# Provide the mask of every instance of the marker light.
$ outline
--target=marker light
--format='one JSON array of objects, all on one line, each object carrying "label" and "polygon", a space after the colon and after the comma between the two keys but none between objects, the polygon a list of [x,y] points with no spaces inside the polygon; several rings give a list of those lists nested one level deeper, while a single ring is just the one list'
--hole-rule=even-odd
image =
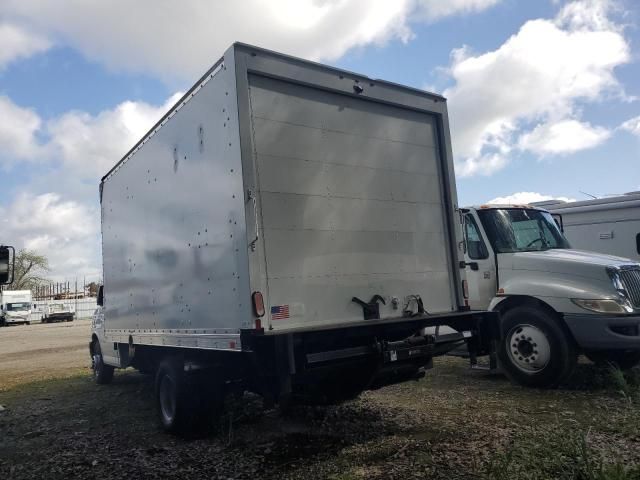
[{"label": "marker light", "polygon": [[264,317],[265,313],[264,301],[262,293],[258,291],[252,293],[252,301],[253,305],[254,313],[257,317]]}]

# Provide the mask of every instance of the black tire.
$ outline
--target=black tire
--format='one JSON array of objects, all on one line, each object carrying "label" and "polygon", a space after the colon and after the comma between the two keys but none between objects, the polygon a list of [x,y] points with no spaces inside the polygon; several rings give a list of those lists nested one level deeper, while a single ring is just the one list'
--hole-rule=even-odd
[{"label": "black tire", "polygon": [[600,366],[613,365],[618,367],[622,370],[628,370],[640,364],[640,351],[593,351],[591,352],[585,352],[586,357],[595,364]]},{"label": "black tire", "polygon": [[216,381],[216,377],[205,371],[185,374],[183,361],[178,357],[168,357],[161,361],[157,369],[155,381],[156,403],[159,420],[164,431],[175,434],[205,433],[213,427],[213,418],[220,413],[222,406],[221,383]]},{"label": "black tire", "polygon": [[111,383],[114,373],[114,367],[109,365],[104,364],[101,352],[99,341],[95,340],[91,349],[92,359],[92,366],[94,379],[97,384],[103,385]]},{"label": "black tire", "polygon": [[514,382],[528,387],[547,388],[555,388],[568,377],[573,371],[577,362],[577,351],[572,339],[565,331],[559,319],[553,314],[542,309],[528,306],[520,306],[512,309],[503,314],[501,320],[503,337],[499,344],[498,353],[500,364],[506,375]]},{"label": "black tire", "polygon": [[25,324],[26,325],[30,325],[30,321],[26,321]]}]

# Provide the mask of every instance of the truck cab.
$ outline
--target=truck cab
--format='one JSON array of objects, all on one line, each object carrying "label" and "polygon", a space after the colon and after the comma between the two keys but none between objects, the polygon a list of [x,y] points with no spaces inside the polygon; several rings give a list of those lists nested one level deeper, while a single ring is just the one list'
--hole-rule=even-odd
[{"label": "truck cab", "polygon": [[20,323],[30,325],[30,319],[32,303],[31,290],[16,290],[14,291],[3,291],[1,294],[1,310],[0,315],[3,324],[16,324]]},{"label": "truck cab", "polygon": [[461,209],[464,228],[464,261],[460,266],[466,269],[467,295],[470,308],[500,312],[502,335],[498,352],[501,365],[506,374],[520,384],[542,387],[556,386],[571,374],[580,352],[596,362],[613,362],[622,368],[630,368],[640,362],[640,264],[632,260],[604,254],[572,249],[562,232],[562,220],[541,208],[524,205],[484,205]]}]

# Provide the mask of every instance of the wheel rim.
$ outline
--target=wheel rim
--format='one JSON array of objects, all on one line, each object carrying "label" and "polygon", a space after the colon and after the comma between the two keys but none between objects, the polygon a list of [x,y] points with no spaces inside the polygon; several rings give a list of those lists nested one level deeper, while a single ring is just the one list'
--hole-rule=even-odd
[{"label": "wheel rim", "polygon": [[160,407],[163,419],[166,424],[172,424],[175,414],[175,385],[172,379],[168,375],[164,375],[161,380],[159,391],[159,395]]},{"label": "wheel rim", "polygon": [[510,330],[505,340],[508,354],[512,364],[522,371],[530,374],[538,372],[544,369],[548,364],[551,358],[551,347],[549,341],[543,331],[533,325],[523,324],[514,327]]},{"label": "wheel rim", "polygon": [[101,351],[98,343],[96,342],[94,345],[94,352],[92,356],[92,366],[93,372],[95,377],[99,376],[102,364]]}]

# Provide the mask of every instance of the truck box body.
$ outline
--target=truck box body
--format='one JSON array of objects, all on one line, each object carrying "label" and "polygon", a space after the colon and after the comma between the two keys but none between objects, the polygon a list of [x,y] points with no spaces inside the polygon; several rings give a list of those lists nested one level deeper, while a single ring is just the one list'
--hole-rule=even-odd
[{"label": "truck box body", "polygon": [[242,45],[236,44],[103,180],[101,190],[105,300],[105,332],[115,339],[143,344],[241,350],[240,331],[257,327],[251,293],[262,292],[266,313],[259,323],[267,334],[360,325],[364,322],[363,309],[352,297],[366,301],[380,294],[378,323],[400,318],[412,295],[419,295],[428,314],[452,314],[463,304],[456,248],[458,222],[445,100],[439,96]]},{"label": "truck box body", "polygon": [[5,290],[0,293],[0,324],[30,323],[30,319],[32,303],[32,292],[29,290]]}]

